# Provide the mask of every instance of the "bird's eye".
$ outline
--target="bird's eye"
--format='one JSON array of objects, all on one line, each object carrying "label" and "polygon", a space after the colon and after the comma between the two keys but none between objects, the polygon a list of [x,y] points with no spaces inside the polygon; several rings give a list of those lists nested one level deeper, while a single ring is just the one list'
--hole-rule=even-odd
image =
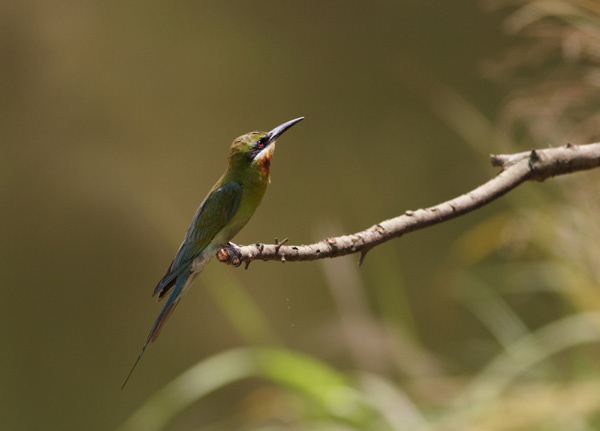
[{"label": "bird's eye", "polygon": [[259,147],[263,147],[266,141],[266,137],[263,137],[258,140],[256,145]]}]

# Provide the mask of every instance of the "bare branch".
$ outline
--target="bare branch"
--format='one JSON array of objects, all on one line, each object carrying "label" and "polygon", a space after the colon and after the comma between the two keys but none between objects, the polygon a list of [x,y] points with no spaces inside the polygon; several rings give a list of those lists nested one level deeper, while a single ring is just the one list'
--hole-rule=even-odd
[{"label": "bare branch", "polygon": [[349,235],[329,238],[310,245],[284,245],[286,240],[267,245],[259,243],[235,248],[230,245],[221,247],[217,254],[219,260],[229,264],[233,263],[238,265],[244,262],[248,265],[253,260],[275,260],[283,262],[304,261],[337,257],[359,252],[361,263],[367,252],[374,247],[393,238],[449,220],[475,210],[500,197],[527,180],[543,181],[554,176],[600,167],[600,142],[581,146],[568,145],[558,148],[535,150],[509,155],[491,155],[491,165],[503,168],[501,173],[486,183],[463,195],[429,208],[409,211],[402,215],[379,223],[363,231]]}]

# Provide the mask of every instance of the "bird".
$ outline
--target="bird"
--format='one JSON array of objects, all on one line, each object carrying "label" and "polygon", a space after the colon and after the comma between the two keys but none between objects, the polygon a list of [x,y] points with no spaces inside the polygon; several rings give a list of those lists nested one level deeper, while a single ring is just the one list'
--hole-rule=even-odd
[{"label": "bird", "polygon": [[183,296],[187,291],[195,278],[216,253],[219,247],[229,243],[250,219],[261,202],[270,179],[270,167],[276,139],[293,126],[305,118],[299,117],[284,123],[267,132],[253,131],[238,137],[231,144],[226,171],[210,190],[195,214],[186,235],[166,273],[156,286],[153,296],[158,295],[158,300],[168,297],[121,389],[125,387],[149,343],[157,339],[162,328]]}]

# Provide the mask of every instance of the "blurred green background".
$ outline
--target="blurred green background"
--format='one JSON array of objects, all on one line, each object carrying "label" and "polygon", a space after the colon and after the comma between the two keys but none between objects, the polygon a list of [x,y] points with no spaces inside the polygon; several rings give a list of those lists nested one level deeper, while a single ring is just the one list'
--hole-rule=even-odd
[{"label": "blurred green background", "polygon": [[299,244],[363,229],[379,221],[462,194],[494,176],[487,154],[598,141],[600,8],[595,1],[461,1],[151,2],[8,1],[0,4],[0,184],[3,291],[0,338],[0,421],[6,430],[125,429],[219,430],[281,429],[590,430],[600,428],[599,213],[600,174],[594,171],[540,184],[525,184],[502,200],[460,219],[389,242],[371,251],[359,269],[356,256],[313,263],[253,263],[247,272],[213,262],[196,282],[156,343],[150,346],[124,392],[119,390],[160,308],[149,296],[170,262],[200,201],[225,168],[228,146],[235,137],[252,130],[267,130],[299,115],[307,118],[279,141],[272,167],[272,182],[260,209],[235,241],[241,244],[285,238]]}]

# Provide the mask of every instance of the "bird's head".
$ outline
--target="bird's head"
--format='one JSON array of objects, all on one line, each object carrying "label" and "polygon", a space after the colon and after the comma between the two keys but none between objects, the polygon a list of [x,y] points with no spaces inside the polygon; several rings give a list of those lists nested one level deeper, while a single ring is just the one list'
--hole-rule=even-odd
[{"label": "bird's head", "polygon": [[270,163],[275,147],[275,140],[287,130],[300,121],[305,117],[300,117],[282,124],[269,132],[254,131],[241,136],[234,140],[231,146],[229,158],[229,169],[243,170],[249,167],[255,167],[268,176],[269,174]]}]

